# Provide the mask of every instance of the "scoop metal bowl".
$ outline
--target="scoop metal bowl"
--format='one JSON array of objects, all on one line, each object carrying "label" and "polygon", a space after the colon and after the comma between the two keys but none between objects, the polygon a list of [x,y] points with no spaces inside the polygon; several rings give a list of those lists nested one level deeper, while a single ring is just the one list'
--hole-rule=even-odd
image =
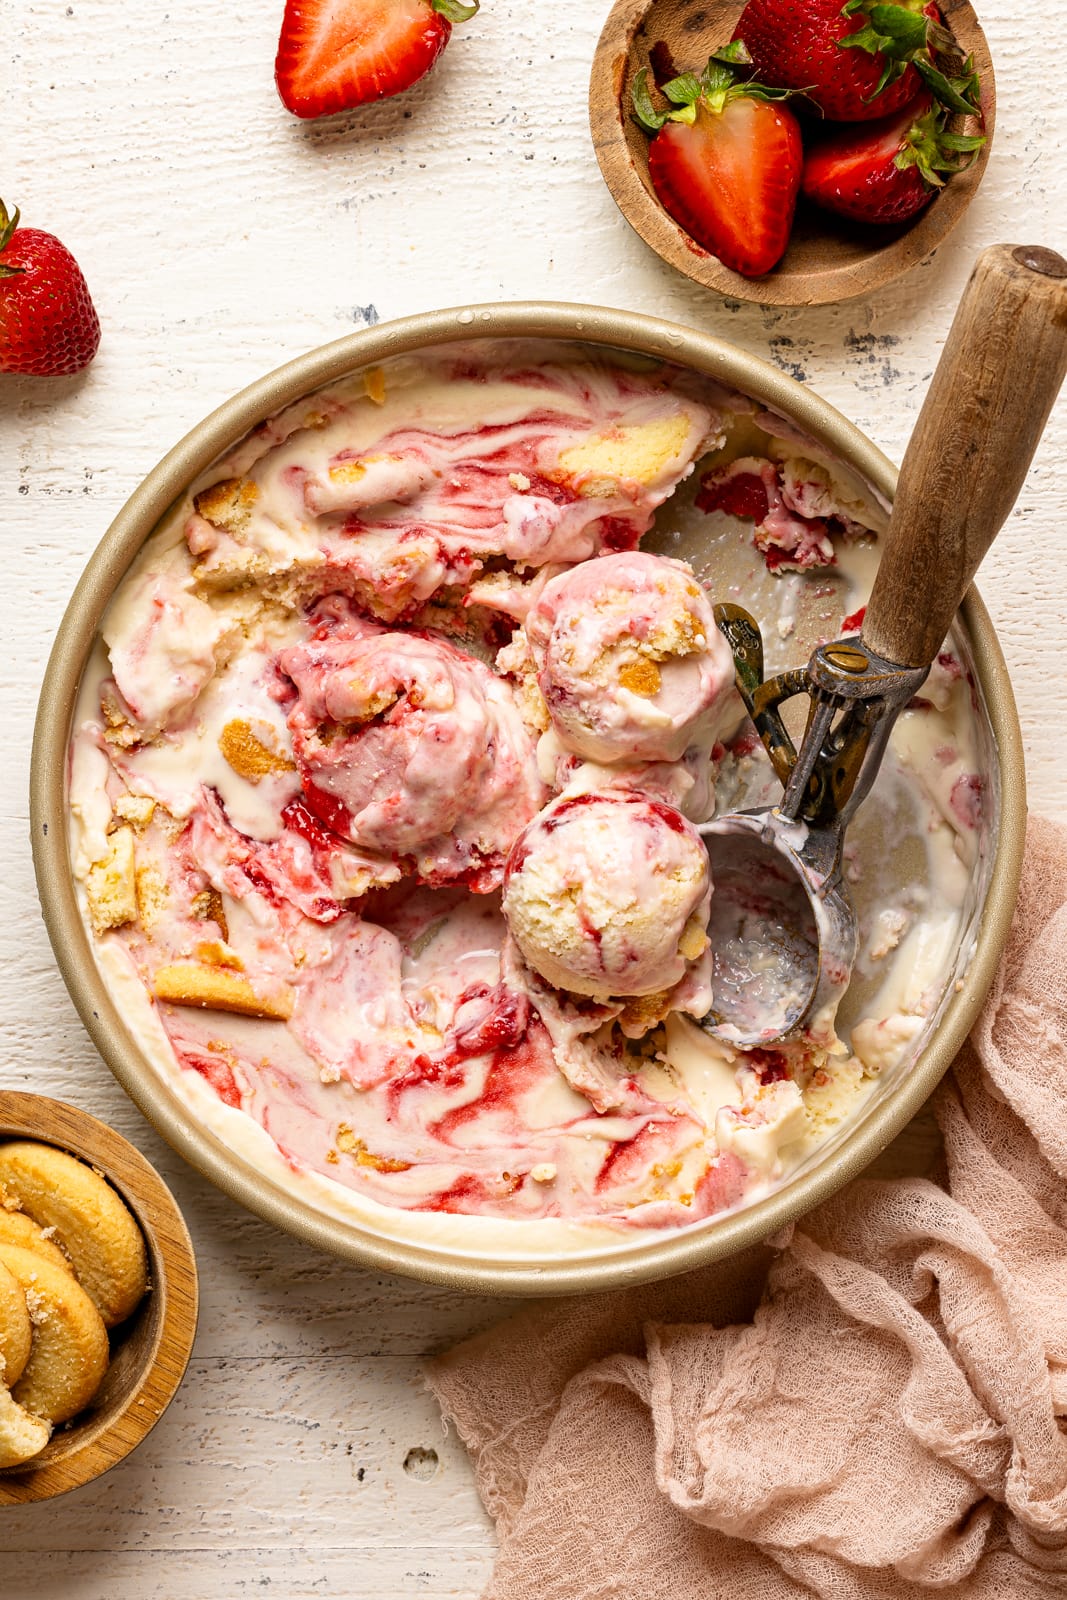
[{"label": "scoop metal bowl", "polygon": [[[716,622],[733,649],[738,687],[785,790],[781,803],[772,809],[726,814],[701,827],[711,862],[714,891],[710,932],[714,963],[713,1006],[701,1026],[727,1044],[756,1047],[806,1033],[815,1043],[832,1043],[836,1008],[850,981],[858,944],[856,915],[842,885],[840,871],[845,829],[873,785],[895,718],[921,686],[929,669],[899,669],[870,655],[851,638],[817,649],[807,669],[764,681],[762,639],[754,619],[738,605],[717,605]],[[811,698],[808,730],[798,753],[778,710],[785,700],[806,692]]]},{"label": "scoop metal bowl", "polygon": [[[966,601],[954,635],[974,678],[983,761],[990,776],[987,852],[976,876],[956,969],[948,972],[936,1029],[839,1138],[768,1197],[691,1229],[665,1234],[605,1230],[583,1250],[528,1252],[499,1242],[491,1247],[404,1230],[402,1214],[357,1223],[283,1184],[190,1115],[188,1106],[148,1061],[97,967],[75,895],[68,850],[68,744],[78,689],[108,604],[148,536],[200,473],[262,420],[321,387],[390,359],[476,338],[545,339],[622,352],[625,360],[667,360],[752,398],[836,459],[876,516],[894,498],[895,467],[860,431],[812,391],[746,351],[698,331],[643,315],[588,306],[514,304],[455,307],[378,325],[299,357],[227,401],[155,465],[112,524],[78,583],[58,632],[41,693],[31,773],[31,832],[42,907],[59,967],[93,1043],[119,1081],[166,1140],[229,1197],[310,1245],[376,1270],[401,1272],[451,1287],[507,1295],[541,1295],[593,1291],[665,1277],[727,1258],[761,1241],[828,1197],[870,1162],[912,1118],[944,1073],[978,1013],[1003,948],[1018,885],[1026,817],[1021,734],[1004,660],[987,613],[973,592]],[[716,571],[713,587],[722,593],[749,573],[749,546],[733,537],[719,545],[703,534],[687,548],[666,547]],[[81,1070],[93,1072],[88,1045]]]}]

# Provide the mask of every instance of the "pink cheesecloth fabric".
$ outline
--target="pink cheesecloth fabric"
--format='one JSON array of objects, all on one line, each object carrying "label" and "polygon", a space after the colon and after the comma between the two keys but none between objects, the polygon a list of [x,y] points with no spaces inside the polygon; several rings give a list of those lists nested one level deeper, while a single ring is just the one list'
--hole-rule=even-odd
[{"label": "pink cheesecloth fabric", "polygon": [[485,1600],[710,1600],[719,1596],[781,1600],[906,1600],[931,1594],[1005,1600],[1067,1593],[1067,828],[1033,821],[1015,921],[997,979],[976,1027],[934,1100],[945,1147],[940,1179],[860,1180],[798,1224],[786,1248],[756,1254],[772,1264],[761,1302],[745,1325],[715,1326],[722,1266],[644,1288],[538,1307],[464,1344],[432,1365],[428,1381],[471,1453],[483,1499],[497,1526],[501,1548]]}]

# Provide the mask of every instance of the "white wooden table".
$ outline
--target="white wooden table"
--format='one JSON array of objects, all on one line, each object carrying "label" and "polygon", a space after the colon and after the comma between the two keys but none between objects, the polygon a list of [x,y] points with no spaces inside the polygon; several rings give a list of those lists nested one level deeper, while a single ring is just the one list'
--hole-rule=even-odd
[{"label": "white wooden table", "polygon": [[[1067,190],[1061,162],[1067,119],[1054,88],[1055,52],[1023,50],[1037,0],[987,0],[982,8],[999,74],[1000,127],[988,178],[965,224],[935,261],[870,302],[803,312],[722,303],[664,268],[624,224],[600,180],[585,122],[587,72],[608,0],[531,7],[525,0],[484,0],[482,14],[457,33],[437,72],[407,96],[315,126],[290,119],[275,97],[271,71],[282,0],[221,6],[177,0],[0,0],[1,194],[31,224],[55,230],[83,263],[105,330],[100,356],[83,379],[0,380],[0,751],[0,1019],[0,1084],[64,1096],[113,1124],[155,1161],[183,1208],[199,1255],[203,1308],[193,1362],[179,1397],[139,1453],[105,1478],[53,1505],[0,1511],[0,1595],[5,1600],[230,1600],[245,1596],[475,1596],[490,1567],[493,1540],[462,1451],[419,1384],[419,1358],[500,1315],[502,1306],[372,1274],[315,1255],[230,1204],[162,1145],[92,1050],[56,971],[38,909],[28,846],[27,778],[34,703],[53,631],[86,557],[141,476],[184,431],[235,390],[292,355],[372,321],[466,301],[540,297],[637,308],[715,330],[809,381],[898,460],[977,248],[1001,239],[1067,246]],[[1067,612],[1061,578],[1067,510],[1067,404],[1061,403],[1020,504],[980,579],[1014,673],[1025,731],[1033,806],[1066,819]]]}]

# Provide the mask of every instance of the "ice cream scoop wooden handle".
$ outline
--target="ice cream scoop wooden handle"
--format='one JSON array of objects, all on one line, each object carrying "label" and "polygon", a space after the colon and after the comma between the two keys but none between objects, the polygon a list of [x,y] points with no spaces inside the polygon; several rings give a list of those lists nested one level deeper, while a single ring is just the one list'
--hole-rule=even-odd
[{"label": "ice cream scoop wooden handle", "polygon": [[999,245],[981,254],[958,310],[902,466],[890,526],[863,628],[863,640],[874,653],[901,666],[926,667],[933,661],[979,565],[1014,506],[1067,369],[1067,260],[1046,248]]}]

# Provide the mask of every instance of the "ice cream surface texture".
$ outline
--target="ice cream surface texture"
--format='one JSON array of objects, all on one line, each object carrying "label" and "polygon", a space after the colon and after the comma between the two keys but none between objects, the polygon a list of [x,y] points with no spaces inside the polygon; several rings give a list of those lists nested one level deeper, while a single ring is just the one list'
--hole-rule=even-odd
[{"label": "ice cream surface texture", "polygon": [[[70,766],[71,863],[98,966],[147,1063],[214,1139],[286,1190],[377,1232],[536,1255],[698,1222],[759,1196],[840,1129],[916,1045],[952,979],[968,895],[981,859],[983,796],[967,672],[949,651],[899,729],[849,862],[865,946],[834,1040],[746,1054],[715,1045],[695,1023],[708,1006],[708,861],[692,824],[719,808],[773,800],[775,778],[737,698],[708,595],[751,602],[782,665],[805,658],[791,636],[834,638],[865,595],[877,544],[857,518],[862,491],[788,424],[689,372],[577,346],[487,340],[394,361],[310,396],[263,423],[197,480],[143,548],[108,608],[76,707]],[[795,519],[811,513],[827,542],[819,572],[770,576],[742,510],[693,503],[698,481],[737,460],[775,463]],[[703,571],[704,551],[722,557],[728,579]],[[664,554],[637,549],[660,509],[654,536]]]},{"label": "ice cream surface texture", "polygon": [[459,878],[486,890],[498,886],[503,861],[517,832],[533,817],[547,798],[535,770],[533,743],[508,685],[481,662],[440,638],[387,630],[363,619],[335,600],[313,612],[313,638],[281,653],[278,667],[292,682],[296,698],[287,720],[307,807],[337,835],[366,850],[413,859],[421,880],[434,885]]}]

